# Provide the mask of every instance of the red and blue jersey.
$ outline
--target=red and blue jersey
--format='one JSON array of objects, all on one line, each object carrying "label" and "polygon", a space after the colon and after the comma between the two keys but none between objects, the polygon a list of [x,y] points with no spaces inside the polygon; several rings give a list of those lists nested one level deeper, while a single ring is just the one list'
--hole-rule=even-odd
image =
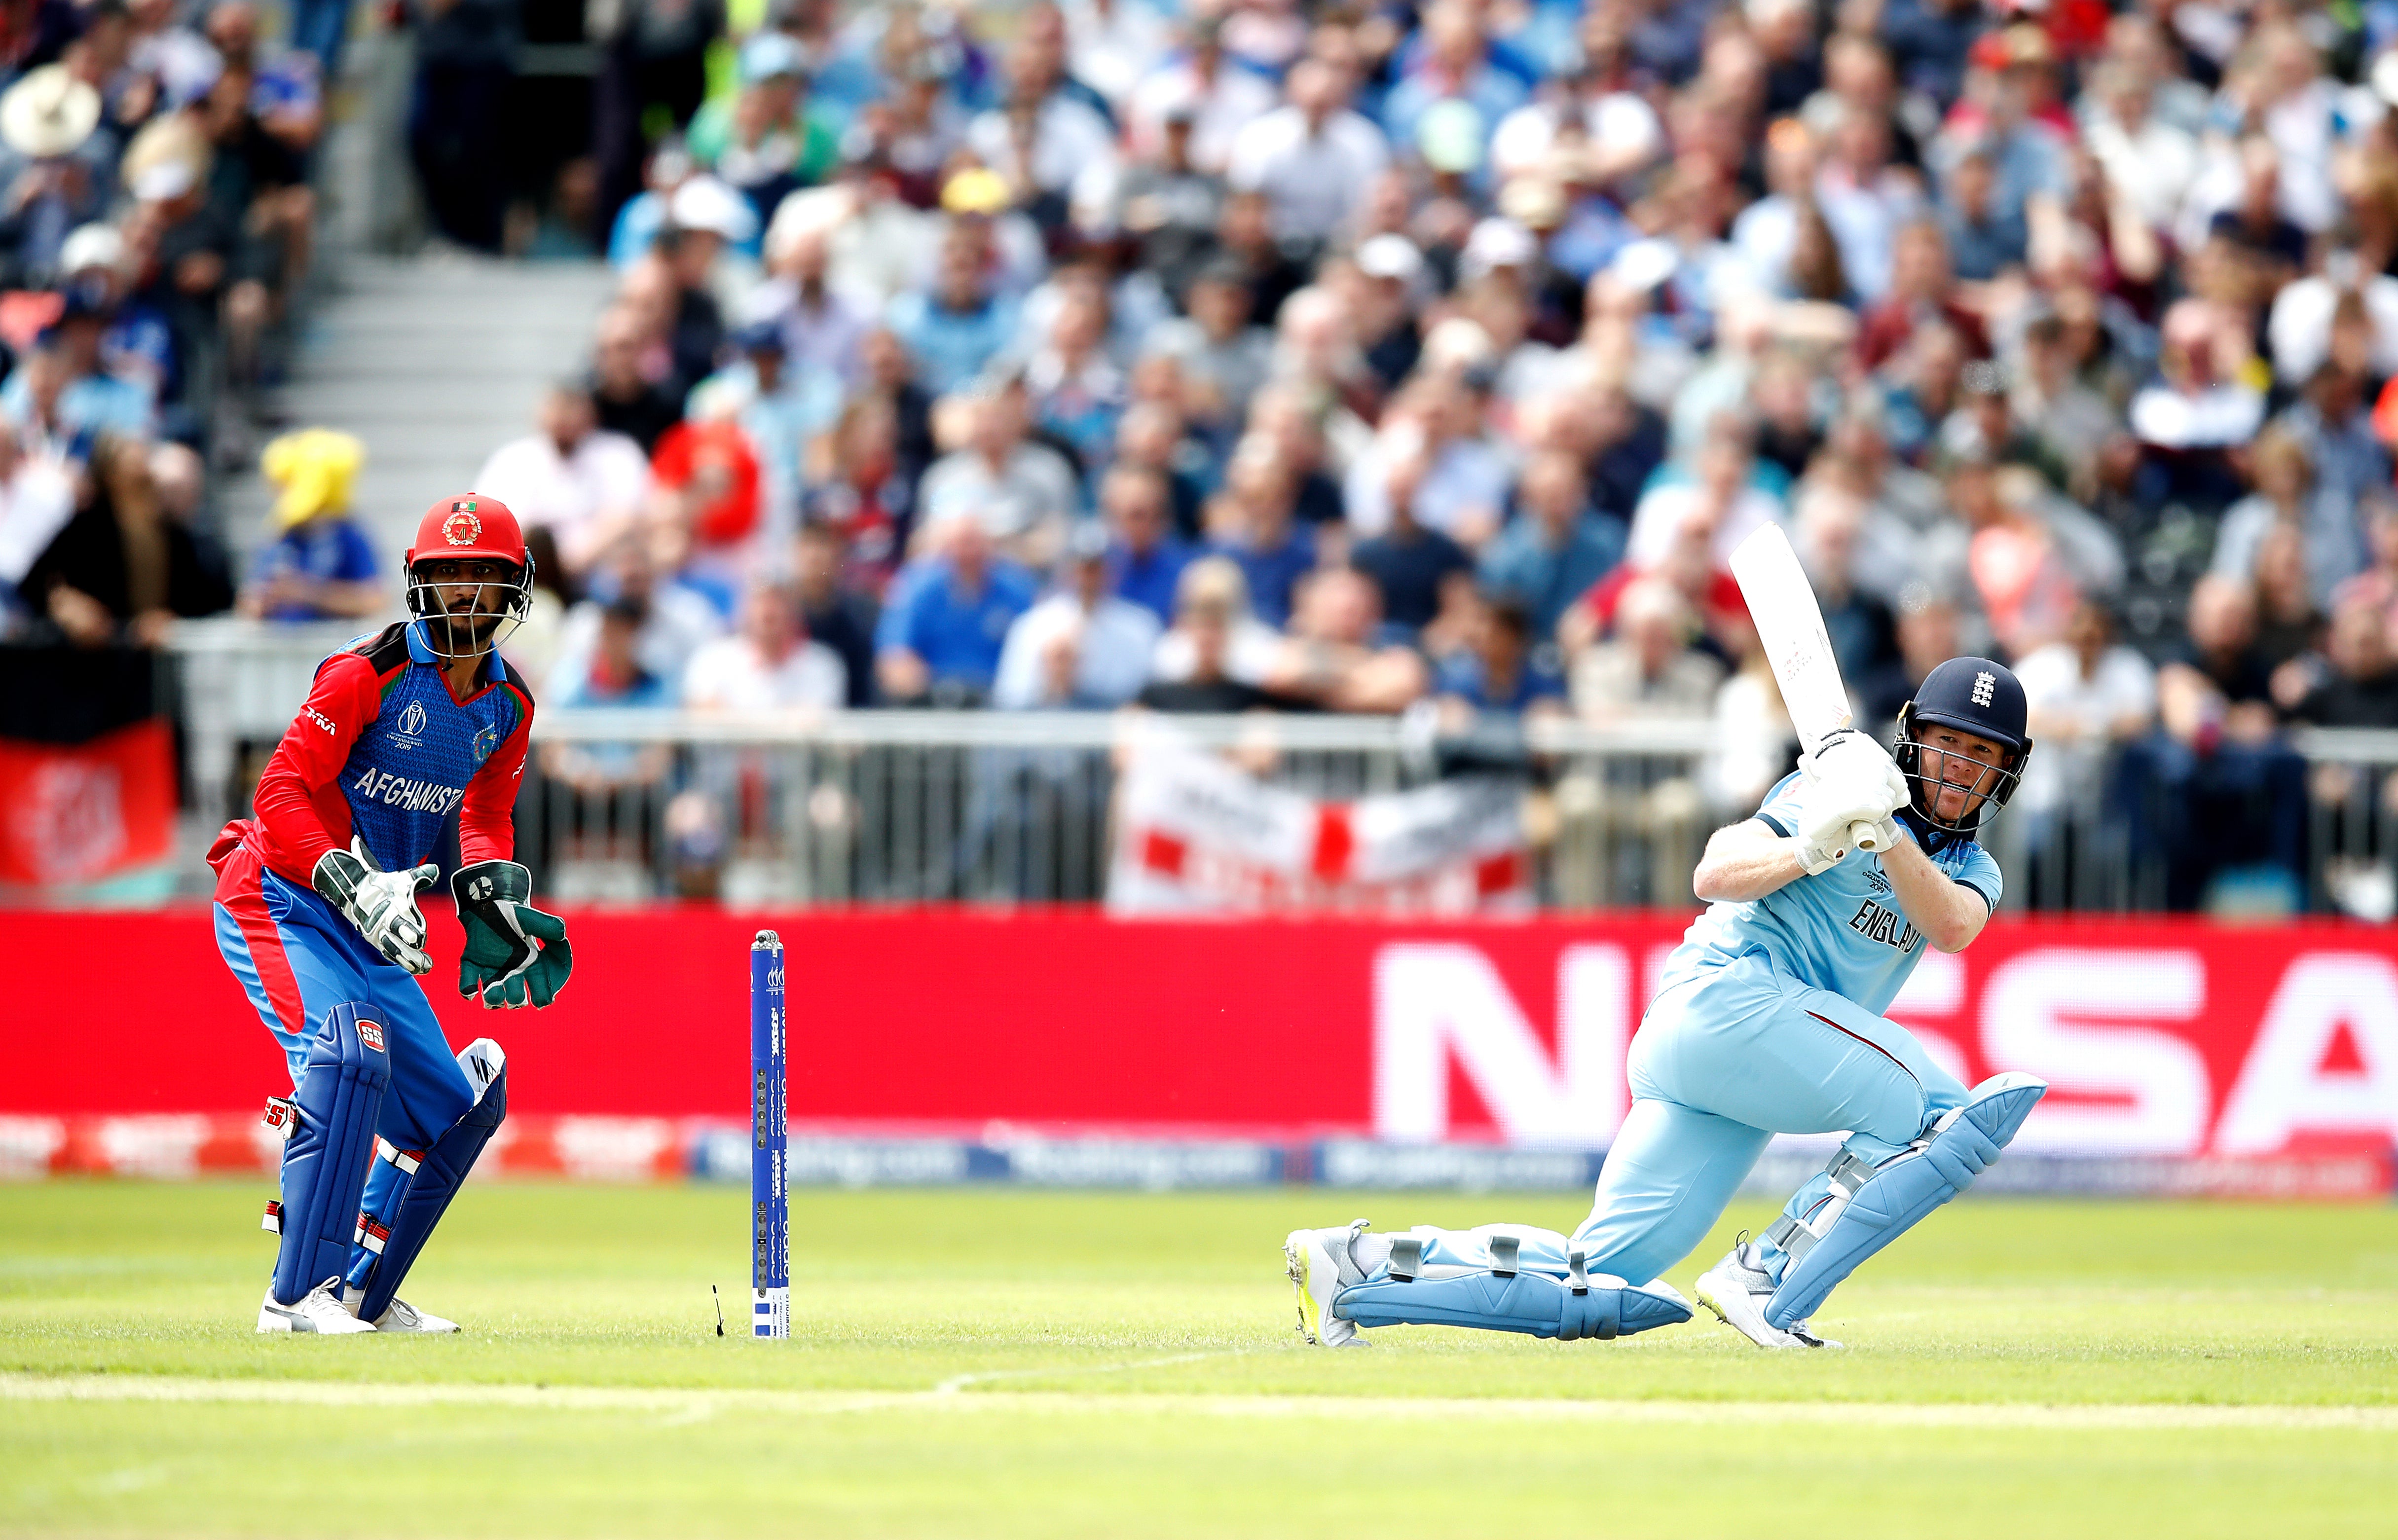
[{"label": "red and blue jersey", "polygon": [[256,817],[229,824],[209,855],[223,882],[249,863],[230,861],[237,846],[304,890],[322,854],[359,838],[383,870],[398,871],[428,859],[449,814],[459,814],[461,853],[465,863],[513,858],[512,811],[523,768],[534,703],[495,653],[488,655],[473,694],[457,698],[413,623],[400,623],[359,641],[320,664],[308,697],[272,756],[256,790]]}]

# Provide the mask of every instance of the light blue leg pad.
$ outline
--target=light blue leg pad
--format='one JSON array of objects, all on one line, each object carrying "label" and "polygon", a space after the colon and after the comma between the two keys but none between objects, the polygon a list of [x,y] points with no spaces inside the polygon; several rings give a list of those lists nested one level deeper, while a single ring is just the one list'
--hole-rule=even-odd
[{"label": "light blue leg pad", "polygon": [[1812,1317],[1835,1287],[1869,1257],[1971,1185],[2012,1139],[2048,1087],[2045,1083],[2028,1075],[2009,1073],[1976,1086],[1970,1101],[1944,1116],[1908,1150],[1872,1165],[1845,1146],[1826,1170],[1800,1192],[1818,1196],[1806,1206],[1821,1209],[1810,1219],[1797,1203],[1765,1237],[1787,1258],[1764,1313],[1767,1323],[1782,1331]]},{"label": "light blue leg pad", "polygon": [[1622,1277],[1583,1272],[1581,1254],[1570,1250],[1565,1237],[1539,1228],[1493,1225],[1468,1232],[1421,1230],[1394,1238],[1392,1260],[1363,1281],[1340,1291],[1330,1304],[1331,1314],[1363,1327],[1435,1325],[1515,1332],[1556,1340],[1607,1339],[1689,1320],[1691,1309],[1668,1285],[1627,1286]]}]

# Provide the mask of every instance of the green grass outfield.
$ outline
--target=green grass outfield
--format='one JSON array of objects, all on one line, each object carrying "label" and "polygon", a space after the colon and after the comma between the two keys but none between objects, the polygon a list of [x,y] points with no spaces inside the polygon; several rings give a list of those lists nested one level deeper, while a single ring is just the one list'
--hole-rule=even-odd
[{"label": "green grass outfield", "polygon": [[[464,1198],[411,1280],[410,1298],[468,1324],[460,1339],[257,1337],[250,1331],[274,1241],[255,1228],[266,1183],[0,1185],[0,1534],[461,1535],[1408,1536],[1912,1533],[2020,1539],[2398,1534],[2398,1208],[1966,1201],[1879,1257],[1816,1317],[1847,1352],[1764,1354],[1709,1318],[1609,1344],[1406,1329],[1343,1354],[1301,1347],[1277,1248],[1286,1229],[1367,1213],[1384,1226],[1507,1220],[1569,1228],[1583,1209],[1572,1196],[1104,1195],[988,1191],[806,1193],[794,1199],[794,1341],[745,1341],[746,1194],[730,1188],[488,1185]],[[1766,1207],[1745,1205],[1670,1280],[1682,1288]],[[730,1337],[716,1337],[709,1283],[723,1286]]]}]

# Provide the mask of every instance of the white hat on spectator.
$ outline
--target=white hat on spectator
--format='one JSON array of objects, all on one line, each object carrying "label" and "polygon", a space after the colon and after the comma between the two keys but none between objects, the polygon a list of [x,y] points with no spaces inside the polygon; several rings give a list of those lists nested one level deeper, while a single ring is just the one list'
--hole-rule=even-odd
[{"label": "white hat on spectator", "polygon": [[59,265],[61,273],[72,276],[94,269],[115,270],[123,261],[125,247],[122,234],[112,225],[96,223],[83,225],[71,233],[62,244]]},{"label": "white hat on spectator", "polygon": [[1463,316],[1452,316],[1436,324],[1424,338],[1421,353],[1424,359],[1436,368],[1472,369],[1490,365],[1497,361],[1496,347],[1488,331],[1479,323]]},{"label": "white hat on spectator", "polygon": [[101,108],[100,94],[90,86],[73,77],[63,64],[48,64],[29,72],[0,96],[0,139],[18,154],[35,159],[56,158],[75,153],[90,137],[98,125]]},{"label": "white hat on spectator", "polygon": [[1679,257],[1672,244],[1663,239],[1653,237],[1633,242],[1620,250],[1606,270],[1611,277],[1630,290],[1645,291],[1655,287],[1672,276],[1679,263]]},{"label": "white hat on spectator", "polygon": [[702,174],[687,180],[674,192],[668,206],[668,222],[679,227],[713,232],[731,243],[747,240],[756,230],[756,216],[746,199],[726,183],[714,176]]},{"label": "white hat on spectator", "polygon": [[1461,275],[1470,280],[1498,268],[1529,264],[1539,250],[1538,241],[1523,224],[1505,217],[1489,217],[1475,225],[1460,260]]},{"label": "white hat on spectator", "polygon": [[197,180],[195,170],[187,161],[168,158],[159,160],[142,169],[133,178],[130,190],[138,201],[147,203],[168,202],[181,197],[192,190]]},{"label": "white hat on spectator", "polygon": [[1360,245],[1355,254],[1355,263],[1359,271],[1370,277],[1411,281],[1423,270],[1423,259],[1418,248],[1404,236],[1385,232],[1371,237]]}]

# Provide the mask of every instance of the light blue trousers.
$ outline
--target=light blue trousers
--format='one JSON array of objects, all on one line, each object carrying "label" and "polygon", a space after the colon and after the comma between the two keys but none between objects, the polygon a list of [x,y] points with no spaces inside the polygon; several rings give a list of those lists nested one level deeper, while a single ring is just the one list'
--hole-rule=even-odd
[{"label": "light blue trousers", "polygon": [[[1519,1267],[1564,1275],[1568,1248],[1583,1250],[1589,1272],[1613,1274],[1635,1285],[1650,1281],[1689,1253],[1711,1229],[1773,1134],[1848,1133],[1847,1148],[1876,1164],[1900,1153],[1944,1112],[1965,1103],[1966,1088],[1935,1063],[1907,1030],[1836,994],[1800,983],[1757,954],[1662,993],[1649,1009],[1628,1056],[1633,1105],[1603,1164],[1591,1212],[1569,1238],[1539,1229],[1500,1224],[1460,1233],[1423,1229],[1426,1264],[1488,1267],[1487,1236],[1493,1230],[1520,1237]],[[1804,1219],[1825,1200],[1829,1179],[1819,1172],[1796,1193],[1785,1211]]]}]

